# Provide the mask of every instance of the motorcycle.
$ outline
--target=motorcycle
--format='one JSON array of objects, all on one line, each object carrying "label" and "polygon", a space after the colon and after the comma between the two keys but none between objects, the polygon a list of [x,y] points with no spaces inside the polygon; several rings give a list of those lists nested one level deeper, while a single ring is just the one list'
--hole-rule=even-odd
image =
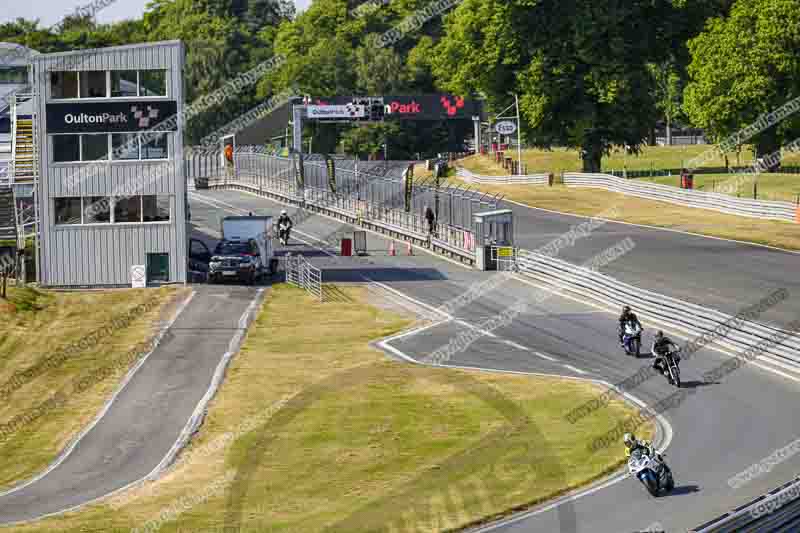
[{"label": "motorcycle", "polygon": [[632,355],[638,358],[640,355],[642,329],[640,325],[631,322],[627,322],[624,327],[623,340],[623,345],[626,355]]},{"label": "motorcycle", "polygon": [[678,364],[680,357],[677,352],[671,351],[661,359],[667,366],[662,371],[669,383],[674,385],[678,388],[681,388],[680,370]]},{"label": "motorcycle", "polygon": [[288,223],[281,223],[279,226],[279,239],[282,245],[286,246],[288,242],[290,234],[290,227]]},{"label": "motorcycle", "polygon": [[644,453],[641,449],[634,450],[628,461],[629,472],[641,482],[652,496],[657,497],[662,489],[668,492],[674,489],[674,479],[671,471],[664,461],[662,456],[652,447],[648,449],[648,453]]}]

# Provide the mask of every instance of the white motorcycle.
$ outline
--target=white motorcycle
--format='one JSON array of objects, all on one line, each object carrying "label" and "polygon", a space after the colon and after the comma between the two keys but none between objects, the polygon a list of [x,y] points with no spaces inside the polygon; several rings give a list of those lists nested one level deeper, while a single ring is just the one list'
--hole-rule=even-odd
[{"label": "white motorcycle", "polygon": [[637,478],[647,489],[652,496],[657,497],[662,489],[668,492],[674,489],[674,480],[671,471],[656,450],[650,447],[647,454],[640,449],[635,450],[631,455],[628,461],[628,466],[630,474]]}]

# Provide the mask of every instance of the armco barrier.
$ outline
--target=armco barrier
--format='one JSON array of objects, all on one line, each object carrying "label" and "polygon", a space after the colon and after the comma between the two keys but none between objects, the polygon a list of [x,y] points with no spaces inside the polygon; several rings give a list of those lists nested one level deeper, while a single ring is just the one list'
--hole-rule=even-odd
[{"label": "armco barrier", "polygon": [[429,246],[432,251],[460,260],[470,265],[475,265],[475,240],[471,232],[439,223],[438,236],[429,239],[426,222],[420,216],[397,209],[390,209],[378,204],[340,195],[336,195],[327,190],[307,187],[300,192],[293,180],[269,176],[273,171],[290,174],[292,161],[287,159],[278,163],[278,167],[267,171],[261,165],[252,165],[244,161],[237,165],[237,176],[227,176],[209,180],[209,187],[217,189],[232,189],[250,192],[334,218],[355,226],[370,229],[396,239],[423,246]]},{"label": "armco barrier", "polygon": [[772,201],[761,201],[753,199],[739,198],[723,194],[681,189],[672,186],[628,180],[605,174],[565,173],[563,177],[565,186],[574,187],[603,188],[610,191],[653,200],[663,201],[688,207],[707,209],[740,216],[796,222],[796,206],[790,202]]},{"label": "armco barrier", "polygon": [[[520,249],[517,260],[520,272],[544,283],[579,295],[584,299],[595,301],[606,306],[622,307],[636,301],[636,312],[642,317],[657,320],[693,337],[718,331],[727,323],[729,328],[723,336],[712,342],[737,352],[766,343],[761,356],[765,361],[800,373],[800,342],[793,333],[775,327],[733,317],[718,311],[628,285],[607,275],[554,258]],[[775,342],[769,341],[782,336]]]},{"label": "armco barrier", "polygon": [[800,477],[799,477],[755,499],[748,503],[690,530],[690,533],[734,533],[742,531],[776,531],[780,528],[794,522],[800,515]]},{"label": "armco barrier", "polygon": [[549,181],[549,174],[519,175],[495,176],[484,176],[475,174],[463,168],[458,168],[457,175],[463,180],[471,183],[488,184],[520,184],[543,185],[548,185]]}]

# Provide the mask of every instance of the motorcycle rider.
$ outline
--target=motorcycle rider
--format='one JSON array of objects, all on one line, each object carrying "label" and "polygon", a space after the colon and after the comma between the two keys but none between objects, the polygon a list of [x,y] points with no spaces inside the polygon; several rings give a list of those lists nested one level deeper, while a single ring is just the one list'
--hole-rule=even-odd
[{"label": "motorcycle rider", "polygon": [[656,334],[651,350],[655,357],[653,368],[666,375],[667,369],[667,364],[666,357],[670,352],[674,353],[675,364],[679,364],[680,359],[679,355],[675,352],[679,351],[679,347],[663,334],[663,331],[659,330]]},{"label": "motorcycle rider", "polygon": [[640,449],[646,454],[652,446],[651,442],[644,440],[638,440],[633,433],[626,433],[623,437],[623,442],[625,446],[626,457],[630,457],[634,450]]},{"label": "motorcycle rider", "polygon": [[279,218],[277,222],[279,231],[279,236],[281,236],[282,226],[286,225],[286,240],[288,243],[289,233],[293,226],[293,224],[285,209],[282,210]]},{"label": "motorcycle rider", "polygon": [[645,455],[649,455],[651,449],[655,456],[663,465],[666,471],[671,474],[671,470],[664,460],[662,455],[658,452],[650,441],[642,440],[638,440],[633,433],[627,433],[623,436],[623,440],[625,447],[626,458],[630,458],[631,455],[635,450],[640,449]]},{"label": "motorcycle rider", "polygon": [[624,346],[623,341],[623,337],[625,329],[625,324],[629,321],[631,321],[640,328],[643,329],[639,321],[637,316],[631,310],[630,306],[625,305],[619,318],[619,339],[620,345]]}]

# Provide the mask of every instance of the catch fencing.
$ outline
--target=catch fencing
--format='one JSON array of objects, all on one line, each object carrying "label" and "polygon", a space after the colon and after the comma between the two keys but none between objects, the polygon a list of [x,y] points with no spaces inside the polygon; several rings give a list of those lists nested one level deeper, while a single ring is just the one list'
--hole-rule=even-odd
[{"label": "catch fencing", "polygon": [[578,187],[601,188],[610,191],[643,198],[667,202],[688,207],[706,209],[746,217],[794,222],[798,222],[798,208],[790,202],[768,201],[733,197],[725,194],[683,189],[665,185],[632,181],[605,174],[567,173],[563,175],[563,183],[569,187]]},{"label": "catch fencing", "polygon": [[602,305],[618,308],[636,301],[637,314],[668,325],[691,336],[707,335],[725,328],[726,333],[714,342],[737,352],[759,346],[765,360],[800,372],[800,342],[794,332],[731,316],[721,312],[657,293],[634,287],[596,271],[569,263],[562,260],[520,249],[517,253],[517,264],[521,272],[550,286],[565,290]]},{"label": "catch fencing", "polygon": [[[431,180],[413,183],[409,212],[405,210],[406,184],[402,179],[372,173],[349,167],[350,163],[339,164],[335,159],[335,184],[331,182],[327,167],[319,158],[306,158],[303,163],[303,188],[298,184],[296,162],[291,159],[264,154],[237,151],[234,156],[235,173],[223,172],[209,182],[211,187],[242,189],[328,215],[350,223],[418,244],[460,259],[470,264],[475,263],[475,240],[472,215],[484,211],[497,209],[501,196],[440,183],[438,188],[430,184]],[[439,214],[432,235],[424,216],[426,205]]]},{"label": "catch fencing", "polygon": [[286,282],[306,291],[315,297],[321,302],[323,301],[322,278],[322,272],[320,268],[315,267],[301,255],[294,255],[288,254],[285,259]]}]

